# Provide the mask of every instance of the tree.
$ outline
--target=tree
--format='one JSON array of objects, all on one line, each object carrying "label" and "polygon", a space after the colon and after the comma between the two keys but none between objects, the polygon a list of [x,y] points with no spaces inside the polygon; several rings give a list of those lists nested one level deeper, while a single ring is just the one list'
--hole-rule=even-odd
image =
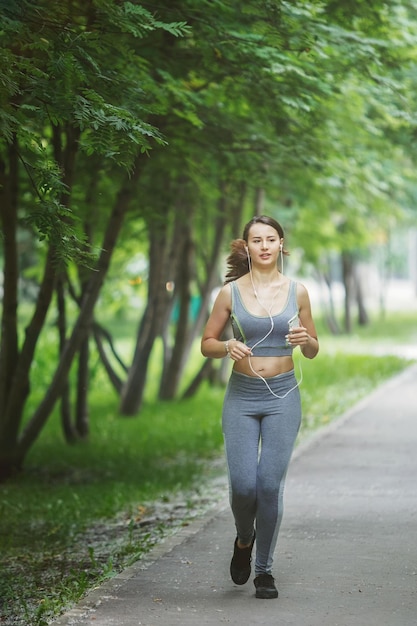
[{"label": "tree", "polygon": [[[111,256],[138,179],[147,160],[146,153],[155,145],[166,143],[157,129],[145,117],[156,103],[160,86],[154,86],[140,56],[131,49],[132,41],[145,38],[147,33],[160,29],[175,37],[186,31],[185,23],[162,23],[142,7],[128,2],[115,3],[102,0],[82,4],[75,0],[68,3],[16,0],[1,6],[2,14],[1,119],[4,140],[0,151],[1,213],[4,247],[4,287],[2,329],[0,349],[0,474],[5,475],[19,468],[56,402],[65,390],[71,365],[90,329],[94,307],[110,263]],[[80,312],[71,334],[62,343],[60,358],[45,397],[21,430],[23,413],[30,390],[30,371],[39,338],[52,302],[56,285],[60,289],[63,268],[71,260],[90,268],[84,275]],[[118,184],[112,192],[112,207],[101,213],[103,240],[94,244],[100,253],[94,255],[91,244],[83,230],[83,214],[77,195],[77,161],[97,156],[104,175],[112,171]],[[18,338],[18,233],[21,228],[28,228],[38,233],[46,249],[43,273],[33,311],[20,346]]]}]

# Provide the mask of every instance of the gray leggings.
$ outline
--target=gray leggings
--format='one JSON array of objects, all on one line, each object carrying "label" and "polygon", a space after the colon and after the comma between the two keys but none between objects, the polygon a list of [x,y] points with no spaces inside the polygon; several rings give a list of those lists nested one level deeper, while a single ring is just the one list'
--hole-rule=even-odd
[{"label": "gray leggings", "polygon": [[[238,539],[245,544],[249,544],[253,536],[254,525],[256,521],[256,548],[255,575],[271,572],[273,557],[283,513],[283,493],[286,474],[301,420],[301,405],[298,387],[294,389],[283,399],[279,399],[272,395],[261,379],[232,371],[224,399],[222,419],[226,456],[229,474],[230,502],[235,521]],[[267,379],[268,384],[277,395],[282,396],[297,384],[293,369],[292,371]]]}]

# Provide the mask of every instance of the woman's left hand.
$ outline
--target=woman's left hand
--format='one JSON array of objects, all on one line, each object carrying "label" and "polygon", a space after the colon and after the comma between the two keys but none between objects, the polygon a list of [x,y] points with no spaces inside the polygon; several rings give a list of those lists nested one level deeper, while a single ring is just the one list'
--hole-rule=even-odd
[{"label": "woman's left hand", "polygon": [[287,343],[294,347],[307,345],[310,339],[310,335],[308,333],[306,328],[302,326],[292,328],[286,336]]}]

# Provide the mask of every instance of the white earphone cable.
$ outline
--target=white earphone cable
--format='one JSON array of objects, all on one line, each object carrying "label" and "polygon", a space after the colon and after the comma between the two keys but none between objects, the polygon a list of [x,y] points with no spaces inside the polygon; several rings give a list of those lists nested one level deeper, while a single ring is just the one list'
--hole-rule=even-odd
[{"label": "white earphone cable", "polygon": [[[253,279],[252,266],[248,249],[246,246],[246,251],[248,259],[249,273],[255,297],[258,302],[268,315],[271,323],[271,327],[264,337],[255,343],[251,348],[252,350],[268,338],[273,331],[274,327],[274,321],[272,315],[272,310],[276,297],[280,290],[281,286],[280,284],[277,291],[274,295],[269,309],[261,302],[256,291]],[[249,354],[248,359],[250,368],[254,375],[261,379],[265,384],[271,394],[278,399],[283,399],[299,386],[303,379],[301,364],[299,364],[300,370],[300,379],[295,386],[288,390],[285,394],[281,396],[275,393],[271,388],[266,379],[253,368],[250,355]],[[283,270],[283,261],[282,244],[280,248],[281,252],[281,270]]]}]

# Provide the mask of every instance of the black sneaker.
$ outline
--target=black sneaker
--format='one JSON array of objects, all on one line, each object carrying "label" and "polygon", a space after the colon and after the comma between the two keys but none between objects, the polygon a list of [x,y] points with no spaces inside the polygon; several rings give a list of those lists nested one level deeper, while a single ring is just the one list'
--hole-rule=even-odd
[{"label": "black sneaker", "polygon": [[269,574],[260,574],[254,579],[254,583],[256,590],[256,598],[267,599],[278,598],[278,591],[275,585],[274,578]]},{"label": "black sneaker", "polygon": [[255,532],[251,544],[246,548],[239,548],[237,544],[238,540],[237,537],[234,544],[234,551],[230,566],[230,574],[234,583],[238,585],[242,585],[246,583],[250,576],[251,570],[251,555],[255,538]]}]

